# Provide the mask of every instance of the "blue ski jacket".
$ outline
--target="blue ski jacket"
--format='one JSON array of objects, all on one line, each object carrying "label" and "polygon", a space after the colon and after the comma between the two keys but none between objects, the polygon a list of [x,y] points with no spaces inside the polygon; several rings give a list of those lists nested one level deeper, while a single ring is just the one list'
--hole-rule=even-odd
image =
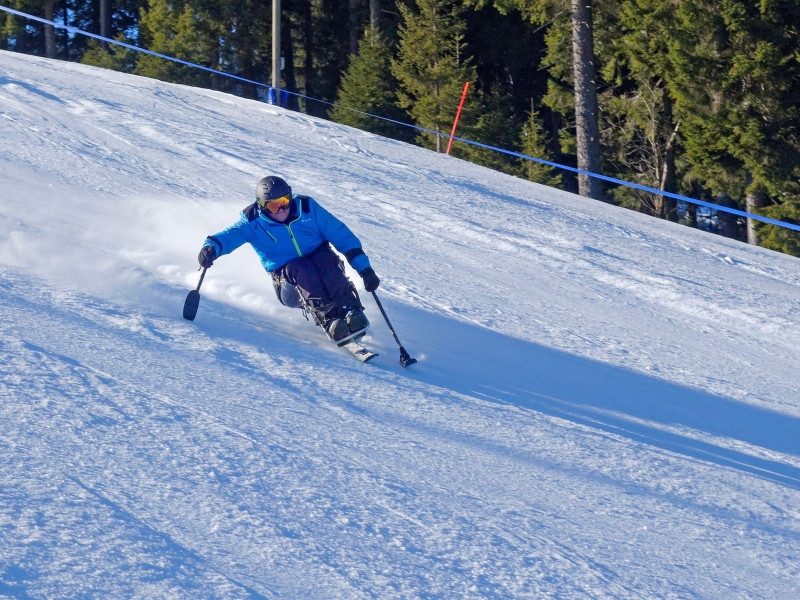
[{"label": "blue ski jacket", "polygon": [[203,246],[214,246],[218,257],[232,252],[245,243],[249,243],[258,255],[264,268],[271,273],[293,260],[315,250],[323,243],[330,242],[348,261],[358,273],[371,266],[359,240],[348,227],[310,197],[293,194],[289,217],[282,223],[274,221],[260,211],[256,203],[251,204],[240,213],[240,218],[235,224],[220,232],[208,237]]}]

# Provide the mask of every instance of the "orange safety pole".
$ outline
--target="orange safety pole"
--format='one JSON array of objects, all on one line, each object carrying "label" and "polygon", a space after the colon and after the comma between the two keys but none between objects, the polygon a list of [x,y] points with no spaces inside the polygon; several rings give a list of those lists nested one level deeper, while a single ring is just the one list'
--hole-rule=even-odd
[{"label": "orange safety pole", "polygon": [[464,88],[453,126],[447,148],[446,153],[449,155],[451,148],[457,125],[463,105],[469,86],[469,81],[467,81]]}]

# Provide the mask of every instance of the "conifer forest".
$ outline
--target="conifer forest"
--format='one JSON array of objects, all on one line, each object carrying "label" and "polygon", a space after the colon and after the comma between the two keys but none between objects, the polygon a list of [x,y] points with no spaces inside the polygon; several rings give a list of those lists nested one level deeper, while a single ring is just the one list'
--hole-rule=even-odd
[{"label": "conifer forest", "polygon": [[[800,224],[800,0],[281,0],[281,89],[289,91],[284,107],[444,152],[465,85],[469,83],[456,137],[790,223]],[[0,49],[101,66],[166,81],[209,88],[265,101],[272,76],[272,0],[0,0],[0,5],[64,25],[265,84],[261,86],[206,71],[0,11]],[[450,154],[489,168],[800,257],[800,232],[597,179],[456,140]]]}]

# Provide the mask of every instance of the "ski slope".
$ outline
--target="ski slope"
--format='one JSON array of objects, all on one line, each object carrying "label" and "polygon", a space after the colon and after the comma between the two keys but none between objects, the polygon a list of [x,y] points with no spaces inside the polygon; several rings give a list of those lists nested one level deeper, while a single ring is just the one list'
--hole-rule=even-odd
[{"label": "ski slope", "polygon": [[[800,260],[574,196],[449,157],[275,107],[219,93],[0,51],[0,598],[395,599],[800,599]],[[297,192],[312,195],[355,230],[383,283],[378,292],[402,342],[420,364],[406,369],[373,301],[363,294],[372,327],[364,342],[382,355],[365,366],[334,346],[300,312],[280,306],[253,252],[247,246],[217,261],[205,277],[197,320],[181,319],[182,301],[198,280],[196,256],[205,237],[228,226],[252,199],[256,182],[268,173],[285,177]]]}]

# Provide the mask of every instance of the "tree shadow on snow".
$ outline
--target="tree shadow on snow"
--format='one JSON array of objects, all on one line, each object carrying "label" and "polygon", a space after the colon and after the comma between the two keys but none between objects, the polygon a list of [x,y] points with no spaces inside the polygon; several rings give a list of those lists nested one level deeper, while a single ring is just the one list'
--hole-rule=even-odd
[{"label": "tree shadow on snow", "polygon": [[[405,306],[391,306],[389,315],[397,312],[401,339],[411,354],[425,352],[425,361],[407,371],[413,378],[470,396],[513,405],[571,421],[682,455],[754,474],[765,479],[800,489],[800,468],[776,456],[764,458],[771,453],[800,457],[800,419],[792,416],[574,355],[502,334],[471,324]],[[755,453],[748,453],[746,445],[754,447]],[[383,324],[373,323],[373,329]]]},{"label": "tree shadow on snow", "polygon": [[[386,309],[410,355],[421,358],[420,363],[407,369],[400,368],[396,346],[373,302],[365,300],[372,327],[366,344],[382,354],[369,368],[389,369],[421,382],[445,388],[461,394],[515,406],[556,417],[685,456],[756,475],[800,490],[800,419],[788,415],[700,390],[515,338],[449,317],[383,299]],[[215,313],[212,319],[204,317],[198,325],[213,336],[235,334],[240,341],[257,344],[264,334],[258,328],[224,325],[220,322],[231,309],[206,298],[203,310]],[[318,349],[335,352],[313,325],[298,346],[297,333],[307,331],[303,323],[295,329],[282,327],[270,333],[270,339],[282,332],[295,353],[313,361]],[[235,320],[241,321],[240,309],[232,309]]]}]

